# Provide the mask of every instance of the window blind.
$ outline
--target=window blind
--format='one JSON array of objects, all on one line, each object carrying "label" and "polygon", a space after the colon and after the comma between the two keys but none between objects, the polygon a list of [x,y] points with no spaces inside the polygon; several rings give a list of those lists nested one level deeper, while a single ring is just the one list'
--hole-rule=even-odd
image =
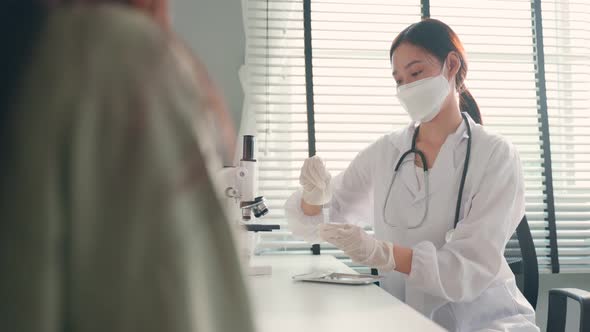
[{"label": "window blind", "polygon": [[[419,2],[397,1],[384,1],[314,0],[311,7],[312,27],[316,140],[317,154],[324,159],[330,172],[334,176],[344,170],[356,155],[360,151],[383,135],[408,124],[410,120],[395,96],[395,88],[389,56],[389,48],[393,39],[399,31],[420,19],[420,6]],[[367,272],[366,268],[356,265],[341,252],[328,243],[322,243],[322,252],[335,255],[358,271]]]},{"label": "window blind", "polygon": [[552,167],[556,219],[561,272],[590,272],[590,111],[590,26],[590,1],[542,0],[542,10],[548,111],[550,127]]},{"label": "window blind", "polygon": [[[334,176],[345,168],[357,153],[380,136],[406,125],[409,119],[397,102],[388,55],[391,40],[406,26],[420,19],[420,1],[358,0],[311,0],[315,133],[317,154],[323,157]],[[467,84],[480,106],[486,127],[507,137],[519,150],[526,180],[526,209],[536,246],[541,272],[551,272],[548,215],[543,143],[538,112],[538,77],[530,1],[499,0],[478,1],[430,0],[430,15],[447,23],[458,33],[466,48],[469,64]],[[262,234],[258,253],[310,254],[310,244],[293,239],[287,227],[282,207],[287,197],[298,188],[299,169],[308,154],[303,5],[301,0],[243,0],[246,30],[247,113],[254,117],[259,149],[259,189],[269,202],[270,212],[267,221],[283,225],[281,231]],[[543,2],[548,106],[550,126],[559,251],[567,271],[590,271],[590,227],[589,214],[590,160],[587,106],[589,91],[588,47],[584,48],[584,20],[588,21],[588,5],[556,0]],[[321,251],[345,259],[341,252],[324,243]],[[569,137],[571,132],[581,134]]]},{"label": "window blind", "polygon": [[[408,123],[408,119],[395,98],[388,55],[389,46],[395,34],[409,24],[420,19],[420,3],[408,5],[401,1],[394,5],[389,1],[380,0],[363,3],[347,0],[316,0],[311,2],[316,140],[317,153],[325,160],[331,173],[335,175],[344,170],[357,153],[380,136]],[[283,225],[281,231],[261,235],[258,252],[262,254],[309,254],[311,244],[293,239],[287,227],[282,209],[285,199],[298,188],[299,170],[307,154],[307,126],[303,29],[303,6],[301,1],[247,1],[247,62],[249,77],[257,82],[251,91],[250,114],[256,114],[256,128],[259,146],[260,178],[260,191],[269,201],[270,212],[267,220]],[[339,257],[351,264],[342,252],[323,242],[321,252]]]},{"label": "window blind", "polygon": [[281,230],[261,234],[260,243],[257,248],[258,254],[270,253],[296,254],[309,253],[310,243],[294,240],[287,226],[283,209],[283,205],[288,196],[299,187],[298,179],[299,171],[303,161],[308,155],[305,66],[304,49],[303,4],[301,0],[246,0],[242,2],[245,17],[246,45],[245,74],[246,101],[245,105],[247,117],[255,118],[255,128],[247,128],[256,132],[258,148],[257,157],[259,168],[259,191],[266,199],[269,212],[264,221],[270,223],[281,225]]},{"label": "window blind", "polygon": [[[486,129],[501,134],[513,143],[519,151],[524,174],[526,193],[526,214],[536,246],[540,269],[549,272],[551,262],[549,258],[548,227],[544,189],[542,140],[540,134],[538,116],[533,33],[531,21],[531,1],[508,1],[430,0],[431,17],[439,19],[451,26],[463,43],[467,54],[469,67],[466,84],[479,104]],[[518,246],[508,246],[508,255],[515,254],[509,250],[519,250]]]}]

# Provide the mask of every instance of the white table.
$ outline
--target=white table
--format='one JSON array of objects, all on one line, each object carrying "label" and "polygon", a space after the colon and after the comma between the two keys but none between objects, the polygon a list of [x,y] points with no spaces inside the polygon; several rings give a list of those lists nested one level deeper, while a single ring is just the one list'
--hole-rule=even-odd
[{"label": "white table", "polygon": [[385,331],[397,332],[406,331],[445,331],[443,329],[385,291],[375,285],[355,286],[298,282],[292,280],[293,275],[320,270],[329,270],[337,272],[354,273],[351,269],[330,255],[316,256],[264,256],[252,257],[251,265],[272,265],[272,275],[247,277],[254,308],[257,327],[259,332],[310,332]]}]

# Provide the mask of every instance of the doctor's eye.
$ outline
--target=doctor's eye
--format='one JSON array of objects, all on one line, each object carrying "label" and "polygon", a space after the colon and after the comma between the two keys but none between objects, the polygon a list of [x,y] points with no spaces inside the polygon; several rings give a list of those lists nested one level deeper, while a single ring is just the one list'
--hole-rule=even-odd
[{"label": "doctor's eye", "polygon": [[397,86],[401,85],[402,84],[402,80],[395,80]]},{"label": "doctor's eye", "polygon": [[423,72],[422,70],[415,72],[411,74],[412,77],[416,77],[417,76]]}]

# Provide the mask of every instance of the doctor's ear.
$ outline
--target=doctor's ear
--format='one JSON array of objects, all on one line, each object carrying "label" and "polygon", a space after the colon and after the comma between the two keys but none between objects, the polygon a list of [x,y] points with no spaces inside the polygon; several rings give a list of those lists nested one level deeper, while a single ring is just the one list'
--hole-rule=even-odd
[{"label": "doctor's ear", "polygon": [[459,56],[456,52],[453,51],[448,54],[446,61],[447,71],[448,69],[447,76],[448,74],[447,79],[449,79],[457,74],[461,68],[462,65],[461,60]]}]

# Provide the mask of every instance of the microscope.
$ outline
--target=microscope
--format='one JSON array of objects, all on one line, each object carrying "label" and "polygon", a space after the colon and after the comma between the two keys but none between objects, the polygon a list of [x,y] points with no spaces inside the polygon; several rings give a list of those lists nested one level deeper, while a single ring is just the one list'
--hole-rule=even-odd
[{"label": "microscope", "polygon": [[[240,220],[237,221],[244,229],[240,235],[239,244],[240,254],[245,261],[249,263],[249,259],[253,255],[255,247],[259,237],[258,232],[269,232],[276,229],[280,229],[279,225],[258,224],[256,220],[268,214],[269,211],[262,196],[256,196],[257,190],[257,162],[254,155],[255,151],[255,137],[251,135],[243,135],[242,157],[237,166],[225,166],[221,172],[224,196],[230,201],[232,207],[240,210]],[[248,265],[247,269],[249,275],[263,275],[271,273],[270,267],[262,266],[253,267]]]}]

